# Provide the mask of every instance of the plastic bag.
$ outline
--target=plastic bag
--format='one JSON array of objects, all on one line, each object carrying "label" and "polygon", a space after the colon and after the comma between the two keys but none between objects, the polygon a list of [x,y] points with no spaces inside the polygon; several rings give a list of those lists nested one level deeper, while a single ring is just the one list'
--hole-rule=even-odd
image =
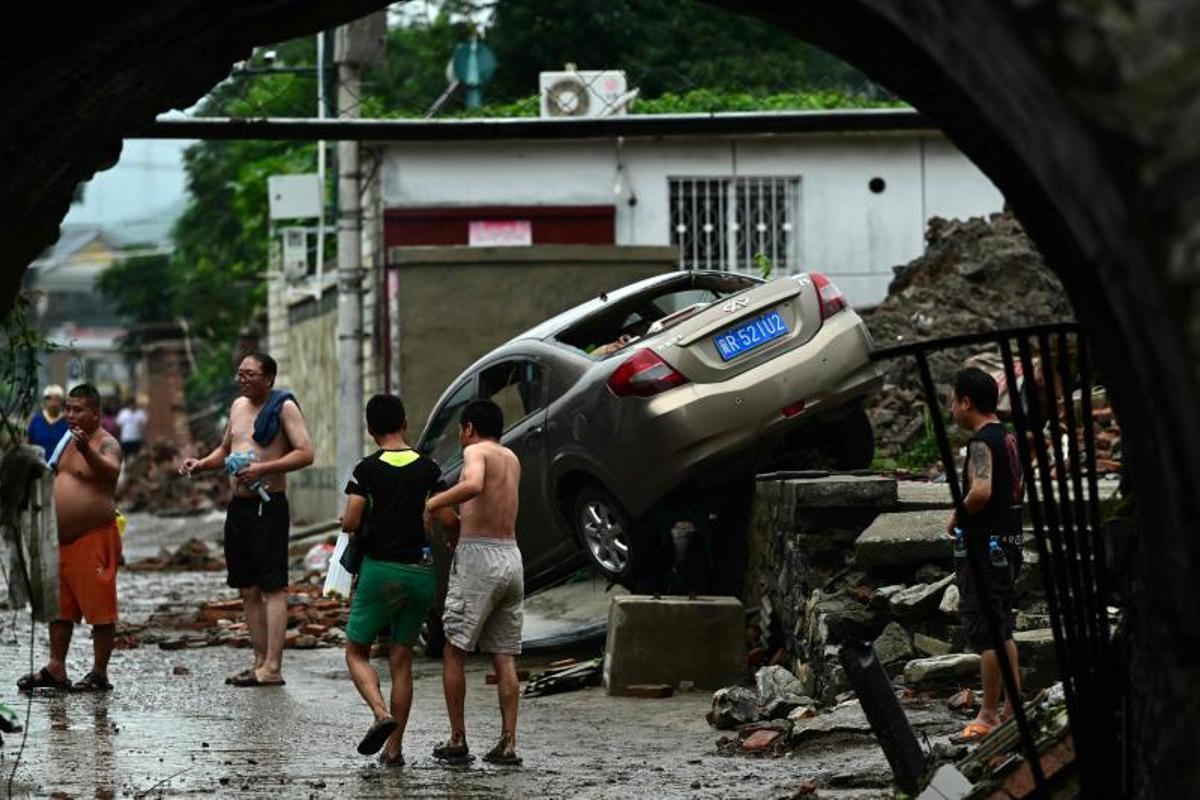
[{"label": "plastic bag", "polygon": [[338,537],[333,554],[329,560],[329,566],[323,589],[323,595],[344,598],[348,598],[351,590],[352,574],[341,565],[341,555],[349,544],[350,536],[345,532],[341,532]]}]

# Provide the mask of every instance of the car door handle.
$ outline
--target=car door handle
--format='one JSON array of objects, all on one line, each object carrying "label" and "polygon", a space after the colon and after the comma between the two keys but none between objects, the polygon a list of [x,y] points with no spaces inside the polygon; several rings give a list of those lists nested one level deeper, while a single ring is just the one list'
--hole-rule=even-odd
[{"label": "car door handle", "polygon": [[540,437],[544,432],[544,426],[539,424],[529,429],[523,438],[531,441]]}]

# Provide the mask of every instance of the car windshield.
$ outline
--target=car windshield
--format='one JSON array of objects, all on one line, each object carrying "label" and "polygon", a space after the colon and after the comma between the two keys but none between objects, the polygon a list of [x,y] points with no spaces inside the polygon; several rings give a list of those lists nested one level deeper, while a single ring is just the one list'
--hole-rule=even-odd
[{"label": "car windshield", "polygon": [[[622,341],[623,337],[640,338],[657,332],[696,313],[717,300],[745,290],[760,282],[751,277],[732,273],[724,274],[695,274],[658,286],[613,304],[575,323],[558,334],[556,340],[590,354],[603,355],[614,351],[611,346]],[[661,319],[667,325],[656,325]]]}]

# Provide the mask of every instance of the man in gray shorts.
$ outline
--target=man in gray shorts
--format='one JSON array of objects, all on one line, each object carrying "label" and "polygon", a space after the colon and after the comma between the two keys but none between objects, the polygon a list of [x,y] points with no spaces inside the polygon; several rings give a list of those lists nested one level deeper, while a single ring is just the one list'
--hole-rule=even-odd
[{"label": "man in gray shorts", "polygon": [[433,756],[446,761],[464,761],[470,758],[465,734],[465,657],[477,647],[491,655],[498,682],[503,729],[498,743],[483,759],[498,764],[520,764],[515,747],[519,692],[515,656],[520,654],[524,588],[522,558],[515,539],[520,464],[515,454],[499,443],[504,421],[500,408],[491,400],[476,400],[465,406],[460,418],[460,441],[463,446],[464,465],[458,485],[430,497],[426,503],[426,527],[439,509],[460,505],[460,532],[456,542],[450,534],[453,551],[443,622],[446,639],[443,662],[443,683],[451,729],[450,740],[434,749]]}]

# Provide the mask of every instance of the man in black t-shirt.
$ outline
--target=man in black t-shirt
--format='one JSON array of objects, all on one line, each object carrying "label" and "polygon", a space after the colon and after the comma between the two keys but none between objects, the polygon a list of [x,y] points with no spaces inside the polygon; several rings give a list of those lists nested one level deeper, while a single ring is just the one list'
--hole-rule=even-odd
[{"label": "man in black t-shirt", "polygon": [[[387,766],[403,765],[402,740],[412,701],[412,646],[429,611],[435,592],[435,577],[431,559],[425,558],[427,547],[423,523],[424,504],[429,494],[442,489],[440,468],[434,461],[413,451],[405,440],[406,416],[400,397],[376,394],[366,405],[367,430],[381,448],[358,463],[344,491],[348,496],[342,522],[343,530],[360,537],[364,556],[352,598],[347,637],[346,660],[355,686],[376,718],[357,748],[360,753],[369,756],[384,748],[379,760]],[[370,647],[380,633],[389,628],[391,641],[389,664],[391,679],[390,710],[383,699],[377,674],[369,662]],[[448,510],[441,517],[443,525],[451,528],[458,518]]]},{"label": "man in black t-shirt", "polygon": [[[997,709],[1004,684],[991,630],[993,626],[1001,636],[1018,687],[1017,650],[1012,638],[1013,628],[1014,582],[1021,563],[1021,526],[1020,507],[1023,483],[1015,436],[1005,428],[996,415],[998,388],[995,379],[979,368],[968,368],[956,373],[951,409],[957,425],[972,432],[964,473],[964,520],[952,515],[946,528],[953,537],[957,527],[962,533],[962,549],[955,548],[956,581],[960,592],[959,612],[970,647],[980,654],[983,697],[978,715],[962,732],[963,739],[983,738],[1001,721]],[[1005,697],[1005,714],[1011,715],[1016,698]]]}]

